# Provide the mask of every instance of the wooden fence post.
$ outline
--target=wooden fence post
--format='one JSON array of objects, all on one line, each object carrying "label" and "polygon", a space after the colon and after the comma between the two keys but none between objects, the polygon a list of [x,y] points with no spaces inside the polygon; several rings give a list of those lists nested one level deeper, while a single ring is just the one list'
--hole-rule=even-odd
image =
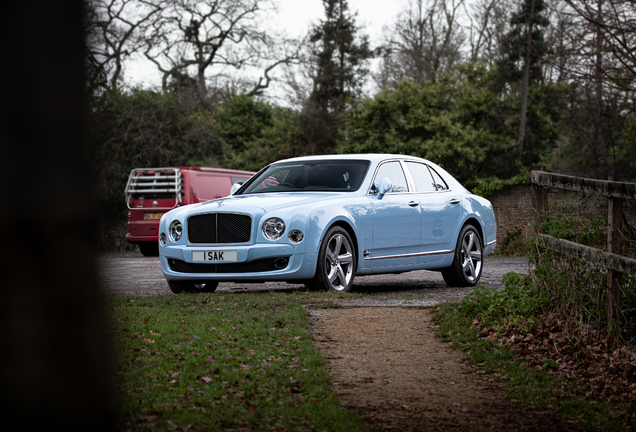
[{"label": "wooden fence post", "polygon": [[[622,254],[622,237],[620,231],[623,218],[623,200],[619,198],[608,197],[607,249],[609,253],[618,254]],[[623,321],[623,316],[621,312],[622,294],[621,288],[622,284],[622,273],[610,267],[608,270],[608,324],[614,322],[620,325]]]},{"label": "wooden fence post", "polygon": [[547,189],[541,185],[537,183],[533,183],[533,194],[532,203],[534,212],[535,230],[538,234],[542,232],[541,225],[543,222],[547,221],[547,214],[548,204],[547,193]]}]

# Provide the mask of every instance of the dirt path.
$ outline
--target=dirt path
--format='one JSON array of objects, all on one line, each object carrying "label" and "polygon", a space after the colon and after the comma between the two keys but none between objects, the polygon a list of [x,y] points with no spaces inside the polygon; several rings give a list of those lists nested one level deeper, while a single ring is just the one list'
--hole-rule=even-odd
[{"label": "dirt path", "polygon": [[462,362],[462,354],[436,339],[430,311],[422,308],[384,307],[355,307],[349,308],[311,310],[313,329],[317,345],[324,355],[333,378],[333,388],[340,395],[343,405],[359,414],[380,431],[577,431],[574,425],[561,422],[558,418],[507,399],[506,394],[494,383],[474,372],[471,367]]}]

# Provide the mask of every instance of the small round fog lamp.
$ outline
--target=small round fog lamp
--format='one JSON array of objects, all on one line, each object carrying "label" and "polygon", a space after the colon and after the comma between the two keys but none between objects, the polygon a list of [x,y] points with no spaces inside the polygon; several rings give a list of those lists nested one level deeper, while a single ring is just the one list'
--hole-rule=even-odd
[{"label": "small round fog lamp", "polygon": [[289,240],[293,243],[299,243],[303,240],[304,236],[303,232],[299,230],[292,230],[289,234],[288,236]]}]

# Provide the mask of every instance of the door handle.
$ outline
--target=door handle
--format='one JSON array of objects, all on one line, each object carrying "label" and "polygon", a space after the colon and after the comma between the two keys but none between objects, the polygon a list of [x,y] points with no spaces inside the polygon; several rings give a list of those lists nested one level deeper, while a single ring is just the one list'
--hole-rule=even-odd
[{"label": "door handle", "polygon": [[407,204],[411,207],[415,207],[419,205],[419,202],[413,201],[411,201]]},{"label": "door handle", "polygon": [[450,202],[450,204],[459,204],[460,202],[460,200],[458,199],[451,199]]}]

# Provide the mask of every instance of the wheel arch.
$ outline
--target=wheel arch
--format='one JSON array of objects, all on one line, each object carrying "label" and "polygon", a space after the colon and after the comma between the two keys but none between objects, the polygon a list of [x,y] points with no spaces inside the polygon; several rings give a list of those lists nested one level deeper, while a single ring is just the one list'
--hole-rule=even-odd
[{"label": "wheel arch", "polygon": [[[354,227],[347,220],[337,219],[326,225],[320,238],[320,248],[317,257],[315,275],[311,280],[303,281],[308,288],[313,289],[329,289],[340,292],[340,291],[347,292],[350,290],[359,266],[359,249],[357,237]],[[352,253],[356,255],[356,259],[352,262],[353,268],[349,266],[344,279],[338,275],[338,279],[342,285],[335,287],[330,275],[324,272],[332,273],[324,267],[322,263],[326,263],[328,259],[326,255],[323,257],[323,246],[327,240],[332,241],[331,233],[335,229],[340,232],[345,231],[347,236],[351,240],[346,242],[351,244]],[[341,266],[336,259],[335,264],[339,268]]]},{"label": "wheel arch", "polygon": [[[334,226],[338,226],[342,228],[347,231],[351,238],[353,242],[354,249],[355,249],[357,261],[360,259],[360,253],[359,249],[358,238],[354,229],[352,225],[348,221],[344,220],[335,220],[330,224],[325,233]],[[357,267],[357,262],[356,265]]]},{"label": "wheel arch", "polygon": [[484,230],[481,223],[480,223],[478,219],[474,217],[470,217],[465,221],[460,230],[464,228],[466,225],[470,225],[477,230],[481,240],[481,245],[483,249],[485,247],[485,243],[486,241],[484,235]]}]

